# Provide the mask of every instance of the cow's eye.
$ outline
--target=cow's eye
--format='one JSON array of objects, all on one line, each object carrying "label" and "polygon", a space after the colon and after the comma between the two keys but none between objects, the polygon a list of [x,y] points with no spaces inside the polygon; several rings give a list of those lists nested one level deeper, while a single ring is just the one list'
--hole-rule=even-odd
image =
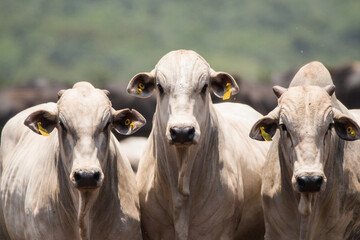
[{"label": "cow's eye", "polygon": [[203,94],[205,94],[207,90],[208,86],[208,84],[205,84],[202,89],[201,92]]},{"label": "cow's eye", "polygon": [[63,132],[64,131],[66,134],[67,130],[67,129],[62,121],[60,121],[59,124]]},{"label": "cow's eye", "polygon": [[287,129],[285,125],[286,124],[280,124],[279,126],[282,131],[287,131]]},{"label": "cow's eye", "polygon": [[159,83],[157,83],[157,87],[159,91],[160,94],[163,94],[164,92],[163,88],[162,87]]}]

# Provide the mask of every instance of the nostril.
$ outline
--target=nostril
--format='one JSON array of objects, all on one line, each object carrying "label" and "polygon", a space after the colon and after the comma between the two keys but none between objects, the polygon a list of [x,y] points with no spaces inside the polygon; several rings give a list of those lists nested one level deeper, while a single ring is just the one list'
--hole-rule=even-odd
[{"label": "nostril", "polygon": [[192,140],[194,139],[195,133],[195,129],[196,128],[192,127],[188,130],[188,134],[189,140],[193,141]]},{"label": "nostril", "polygon": [[323,181],[323,177],[319,176],[315,177],[314,177],[316,188],[320,189],[322,185]]},{"label": "nostril", "polygon": [[75,182],[79,182],[81,180],[81,176],[80,172],[76,172],[74,175]]},{"label": "nostril", "polygon": [[100,172],[95,172],[93,177],[96,182],[98,182],[100,179]]},{"label": "nostril", "polygon": [[305,188],[306,182],[306,181],[305,177],[301,177],[297,178],[297,183],[299,187],[300,191],[301,191]]},{"label": "nostril", "polygon": [[174,142],[176,138],[176,131],[172,128],[170,128],[170,132],[171,138]]}]

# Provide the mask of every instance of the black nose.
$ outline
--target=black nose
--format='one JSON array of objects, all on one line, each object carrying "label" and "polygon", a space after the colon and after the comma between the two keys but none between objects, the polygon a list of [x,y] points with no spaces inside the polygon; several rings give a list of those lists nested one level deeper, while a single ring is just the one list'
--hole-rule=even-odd
[{"label": "black nose", "polygon": [[74,178],[76,185],[77,188],[94,188],[98,187],[100,181],[100,177],[101,175],[99,171],[81,171],[81,170],[79,171],[74,173]]},{"label": "black nose", "polygon": [[171,138],[174,143],[191,143],[194,139],[195,134],[195,130],[194,127],[173,127],[175,128],[170,128],[170,132]]},{"label": "black nose", "polygon": [[324,180],[322,176],[304,176],[302,177],[298,177],[297,180],[296,178],[300,193],[301,192],[319,192],[321,188],[323,181]]}]

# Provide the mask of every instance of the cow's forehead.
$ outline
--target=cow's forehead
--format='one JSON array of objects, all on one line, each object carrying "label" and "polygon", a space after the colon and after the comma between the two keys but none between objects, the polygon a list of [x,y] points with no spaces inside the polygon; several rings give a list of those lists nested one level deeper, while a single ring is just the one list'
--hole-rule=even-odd
[{"label": "cow's forehead", "polygon": [[156,74],[160,75],[165,77],[167,83],[173,83],[173,81],[181,81],[182,79],[187,81],[188,84],[192,82],[188,80],[193,80],[196,82],[201,75],[210,73],[210,66],[200,55],[193,51],[187,50],[179,50],[177,51],[173,51],[167,54],[162,58],[161,58],[156,67]]},{"label": "cow's forehead", "polygon": [[111,103],[107,96],[102,90],[91,87],[79,87],[66,90],[62,95],[58,102],[58,112],[59,116],[66,118],[67,122],[78,123],[88,123],[95,124],[101,122],[105,115],[110,113],[111,109]]},{"label": "cow's forehead", "polygon": [[323,89],[319,87],[315,86],[300,86],[298,87],[291,87],[283,94],[279,100],[280,112],[280,116],[286,116],[286,120],[287,119],[300,125],[307,124],[313,125],[320,124],[327,118],[327,116],[331,111],[331,98],[327,92]]}]

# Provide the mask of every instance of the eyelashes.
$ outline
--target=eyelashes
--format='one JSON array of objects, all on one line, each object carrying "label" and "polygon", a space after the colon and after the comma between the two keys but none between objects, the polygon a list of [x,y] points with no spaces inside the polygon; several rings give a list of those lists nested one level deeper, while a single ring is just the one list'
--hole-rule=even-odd
[{"label": "eyelashes", "polygon": [[287,131],[287,129],[285,125],[286,124],[280,124],[279,126],[282,131]]},{"label": "eyelashes", "polygon": [[208,84],[206,83],[203,87],[201,91],[202,94],[205,94],[207,92]]},{"label": "eyelashes", "polygon": [[66,134],[67,130],[67,129],[62,121],[60,121],[59,124],[63,132],[64,131]]},{"label": "eyelashes", "polygon": [[[164,90],[160,83],[157,83],[156,85],[160,95],[164,94]],[[202,94],[206,94],[207,92],[208,87],[209,87],[208,83],[207,83],[202,87],[201,92]]]},{"label": "eyelashes", "polygon": [[163,87],[158,83],[157,82],[157,87],[160,94],[161,96],[164,92]]}]

